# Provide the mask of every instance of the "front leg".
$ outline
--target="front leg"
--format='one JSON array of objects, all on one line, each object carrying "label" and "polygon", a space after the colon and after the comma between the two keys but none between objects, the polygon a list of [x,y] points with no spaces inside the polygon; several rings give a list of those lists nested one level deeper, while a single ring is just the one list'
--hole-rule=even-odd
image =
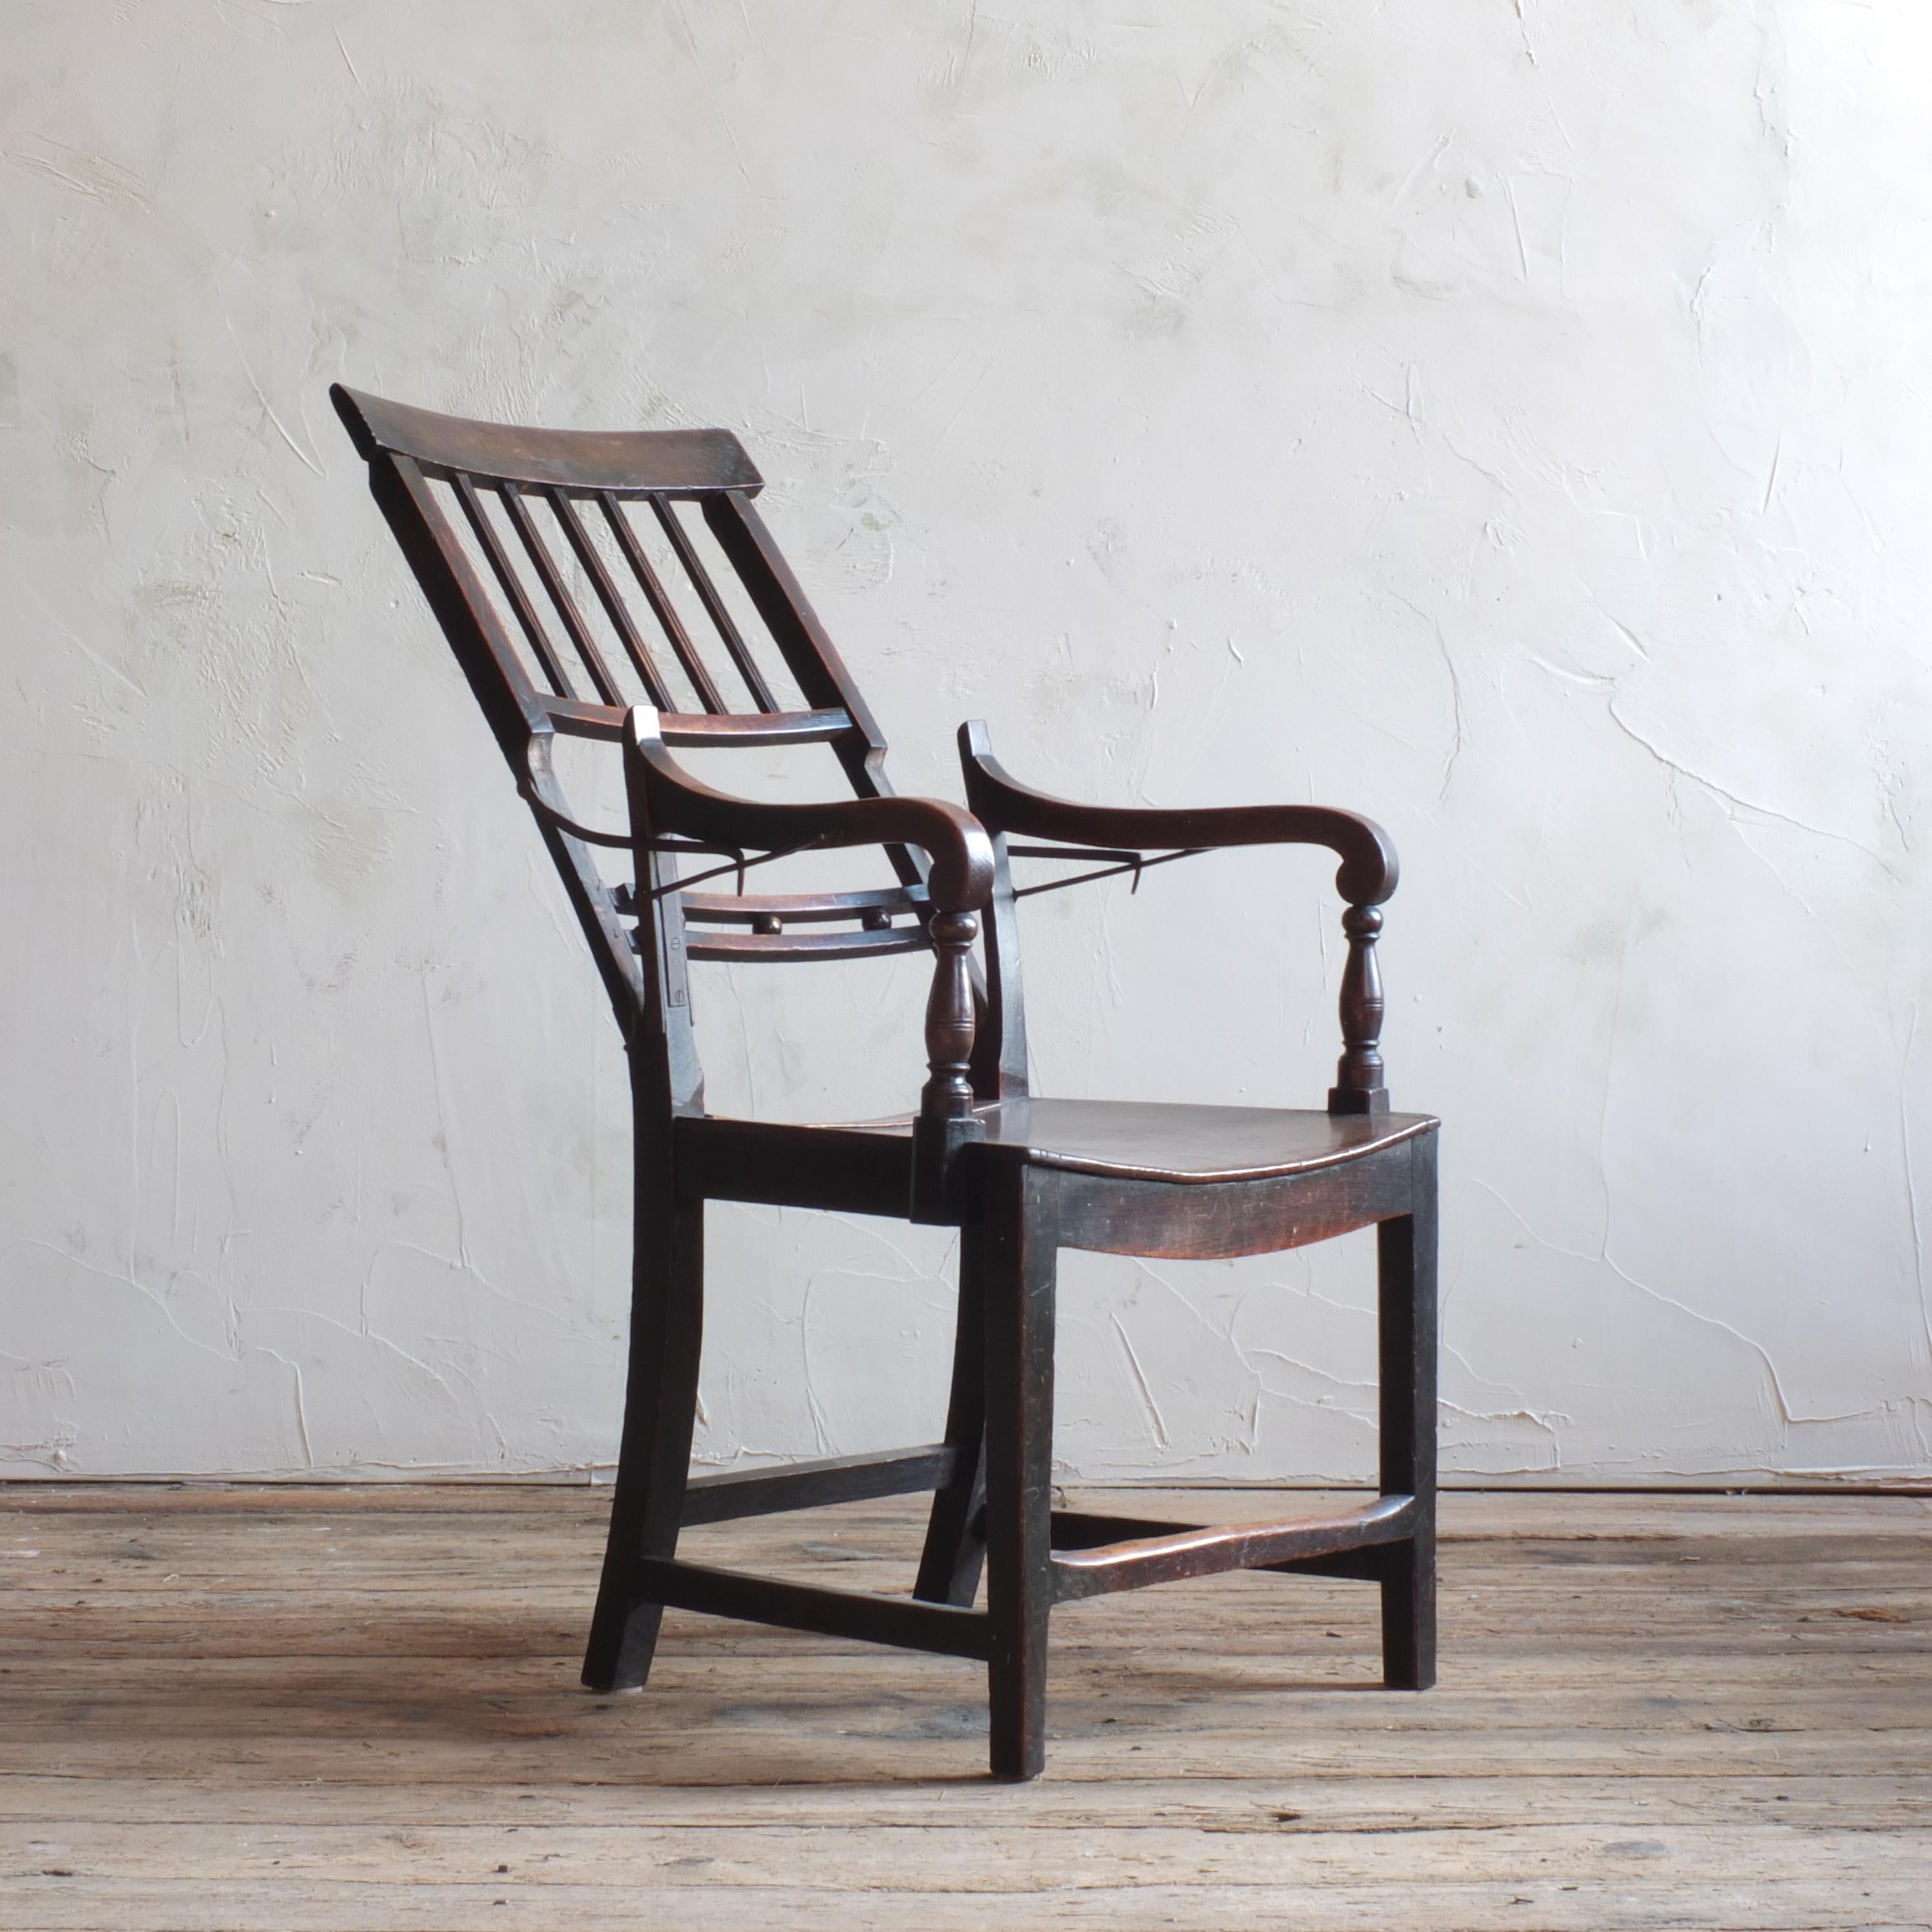
[{"label": "front leg", "polygon": [[1044,1769],[1048,1633],[1052,1598],[1050,1529],[1054,1312],[1058,1208],[1057,1177],[1014,1162],[988,1162],[983,1190],[986,1311],[986,1528],[992,1650],[988,1667],[992,1770],[994,1778],[1023,1781]]},{"label": "front leg", "polygon": [[1412,1538],[1388,1550],[1381,1582],[1384,1682],[1390,1688],[1424,1690],[1434,1684],[1436,1673],[1437,1247],[1437,1132],[1432,1130],[1412,1141],[1411,1213],[1378,1226],[1378,1298],[1380,1486],[1382,1493],[1412,1495],[1418,1507]]}]

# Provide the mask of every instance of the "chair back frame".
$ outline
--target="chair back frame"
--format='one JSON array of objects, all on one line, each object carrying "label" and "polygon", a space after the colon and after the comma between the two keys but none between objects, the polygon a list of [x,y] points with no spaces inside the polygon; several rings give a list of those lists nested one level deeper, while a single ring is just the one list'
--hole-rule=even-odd
[{"label": "chair back frame", "polygon": [[[703,1078],[691,1022],[687,962],[844,958],[934,950],[935,909],[925,881],[930,861],[902,838],[880,838],[898,886],[836,893],[750,894],[742,877],[754,838],[726,845],[691,836],[677,806],[695,787],[648,784],[638,767],[670,748],[746,748],[820,743],[832,749],[857,800],[891,800],[884,735],[754,505],[765,482],[736,437],[725,430],[609,432],[539,430],[449,417],[337,386],[331,397],[368,470],[371,491],[454,652],[532,814],[591,950],[627,1046],[643,1042],[657,1111],[667,1116],[704,1112]],[[553,754],[560,736],[626,746],[632,831],[620,834],[594,829],[572,813]],[[946,1113],[970,1111],[962,1065],[976,1032],[977,976],[968,958],[972,932],[944,925],[928,1048],[941,1031],[945,1057],[962,1062]],[[694,506],[806,702],[787,709],[676,508]],[[715,672],[631,518],[647,517],[709,622],[724,662]],[[694,892],[680,875],[680,853],[725,855],[740,875],[738,892]],[[613,886],[592,855],[596,846],[634,848],[635,878]],[[580,600],[533,513],[544,510],[591,595]],[[680,710],[662,653],[668,650],[700,708]],[[640,704],[657,714],[641,752],[626,721]],[[650,616],[641,619],[620,588],[617,563],[626,567]],[[726,666],[749,702],[728,710]],[[620,650],[599,649],[595,624],[600,617]],[[590,526],[598,514],[609,535],[600,544]]]}]

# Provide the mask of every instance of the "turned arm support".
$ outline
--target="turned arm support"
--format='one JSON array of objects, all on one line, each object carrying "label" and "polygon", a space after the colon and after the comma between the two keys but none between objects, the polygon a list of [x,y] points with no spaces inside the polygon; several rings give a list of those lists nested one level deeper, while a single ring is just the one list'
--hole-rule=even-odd
[{"label": "turned arm support", "polygon": [[1330,1114],[1379,1113],[1388,1108],[1378,1042],[1384,1006],[1375,948],[1383,923],[1380,906],[1394,892],[1400,874],[1396,854],[1387,833],[1371,820],[1353,812],[1312,806],[1271,806],[1172,809],[1096,806],[1057,798],[1015,781],[992,755],[985,724],[976,720],[962,725],[958,737],[968,806],[988,830],[1072,844],[1142,850],[1212,849],[1262,844],[1315,844],[1337,855],[1336,890],[1346,903],[1342,923],[1349,944],[1339,1000],[1344,1048],[1328,1105]]},{"label": "turned arm support", "polygon": [[925,1028],[929,1075],[922,1094],[921,1119],[935,1124],[963,1119],[971,1113],[974,1100],[968,1072],[976,1026],[967,958],[979,931],[976,915],[991,896],[994,862],[989,836],[970,813],[947,802],[894,796],[857,798],[821,803],[770,803],[740,799],[706,785],[683,769],[664,748],[656,712],[640,706],[628,714],[625,747],[633,842],[680,835],[724,848],[770,852],[890,844],[910,846],[926,853],[932,865],[926,884],[932,910],[928,928],[937,959]]}]

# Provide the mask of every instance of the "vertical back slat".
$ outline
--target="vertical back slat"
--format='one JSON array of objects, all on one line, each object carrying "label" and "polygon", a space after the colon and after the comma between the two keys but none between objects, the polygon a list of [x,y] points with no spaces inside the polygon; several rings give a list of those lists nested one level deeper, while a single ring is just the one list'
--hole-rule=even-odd
[{"label": "vertical back slat", "polygon": [[728,559],[736,572],[809,706],[842,708],[854,719],[854,742],[841,749],[839,756],[862,793],[884,786],[876,767],[885,742],[842,661],[746,492],[728,489],[703,499],[703,514]]},{"label": "vertical back slat", "polygon": [[662,496],[653,494],[649,500],[658,521],[720,635],[723,644],[745,682],[757,709],[769,712],[782,710],[759,670],[736,624],[675,513]]},{"label": "vertical back slat", "polygon": [[678,710],[645,644],[566,494],[554,485],[545,492],[553,512],[587,576],[652,704],[661,711]]},{"label": "vertical back slat", "polygon": [[[549,716],[479,572],[416,463],[406,454],[378,453],[370,461],[371,488],[442,626],[520,786],[532,783],[560,808],[564,802],[548,774]],[[641,970],[590,853],[580,843],[540,820],[539,828],[584,932],[621,1026],[629,1037],[642,1015]]]},{"label": "vertical back slat", "polygon": [[607,520],[676,656],[697,693],[704,711],[723,714],[729,709],[693,646],[681,620],[616,500],[608,491],[599,493],[598,500]]},{"label": "vertical back slat", "polygon": [[[852,721],[852,729],[833,742],[834,753],[859,796],[890,796],[892,789],[882,767],[886,742],[834,646],[746,490],[728,489],[703,497],[701,514],[746,590],[809,706],[842,708]],[[927,862],[905,845],[886,846],[887,859],[902,880],[909,884],[924,879]]]},{"label": "vertical back slat", "polygon": [[530,644],[558,695],[573,698],[577,694],[527,595],[521,580],[503,550],[496,531],[488,521],[471,478],[460,472],[453,476],[452,485],[478,543]]},{"label": "vertical back slat", "polygon": [[[509,517],[604,704],[622,708],[626,702],[560,574],[554,560],[531,519],[520,493],[512,484],[499,484],[497,492]],[[659,709],[668,708],[654,697]]]},{"label": "vertical back slat", "polygon": [[476,568],[417,464],[405,454],[380,454],[370,463],[370,488],[442,628],[513,770],[521,772],[531,735],[548,722],[542,704]]}]

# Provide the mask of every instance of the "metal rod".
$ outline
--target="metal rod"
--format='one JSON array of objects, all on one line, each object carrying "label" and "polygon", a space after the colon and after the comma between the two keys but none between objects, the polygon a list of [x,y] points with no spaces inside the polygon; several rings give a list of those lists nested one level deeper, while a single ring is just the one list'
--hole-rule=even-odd
[{"label": "metal rod", "polygon": [[[1131,891],[1137,892],[1142,872],[1154,866],[1196,856],[1214,848],[1184,848],[1148,859],[1138,854],[1124,856],[1124,862],[1062,879],[1042,883],[1016,890],[1016,900],[1130,872],[1135,877]],[[1052,848],[1010,848],[1010,856],[1071,858],[1114,855],[1083,852],[1057,852]]]}]

